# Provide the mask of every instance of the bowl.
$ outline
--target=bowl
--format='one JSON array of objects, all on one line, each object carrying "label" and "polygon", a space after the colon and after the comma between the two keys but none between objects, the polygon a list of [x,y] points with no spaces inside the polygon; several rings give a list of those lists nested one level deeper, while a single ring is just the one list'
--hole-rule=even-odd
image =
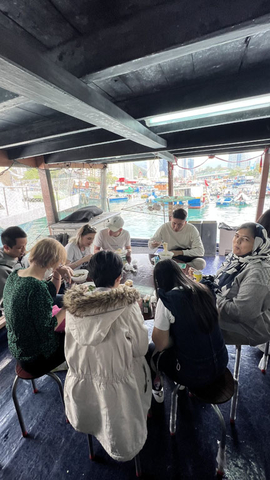
[{"label": "bowl", "polygon": [[72,281],[76,283],[83,283],[87,280],[88,274],[89,273],[87,269],[77,269],[79,270],[74,270],[73,276],[71,276]]},{"label": "bowl", "polygon": [[171,258],[175,255],[173,254],[175,253],[168,251],[166,253],[163,251],[159,252],[158,254],[160,258],[160,260],[162,260],[173,259]]},{"label": "bowl", "polygon": [[118,254],[124,262],[125,259],[126,261],[127,251],[124,249],[117,249],[114,253]]},{"label": "bowl", "polygon": [[88,288],[88,290],[91,294],[96,288],[95,283],[91,281],[89,282],[85,282],[84,285],[85,286],[89,287]]}]

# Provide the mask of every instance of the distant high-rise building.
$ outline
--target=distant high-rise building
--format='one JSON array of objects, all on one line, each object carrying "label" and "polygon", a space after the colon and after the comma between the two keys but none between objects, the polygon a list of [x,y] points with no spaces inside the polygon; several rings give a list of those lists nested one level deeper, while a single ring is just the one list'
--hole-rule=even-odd
[{"label": "distant high-rise building", "polygon": [[192,175],[194,174],[194,158],[189,158],[187,161],[187,165],[190,170]]},{"label": "distant high-rise building", "polygon": [[[249,152],[247,153],[242,153],[234,154],[230,154],[228,159],[230,163],[228,163],[228,167],[232,169],[233,168],[239,167],[243,169],[248,167],[250,166],[250,162],[249,158],[253,157],[251,156],[253,155]],[[246,158],[246,162],[245,160]]]},{"label": "distant high-rise building", "polygon": [[183,159],[182,160],[182,165],[183,169],[182,172],[183,172],[182,176],[185,178],[189,177],[191,172],[192,176],[194,173],[194,159],[192,158],[185,158]]},{"label": "distant high-rise building", "polygon": [[164,172],[164,173],[167,177],[168,173],[168,164],[167,160],[163,159],[160,159],[159,162],[160,172]]},{"label": "distant high-rise building", "polygon": [[126,163],[122,163],[110,164],[108,166],[108,170],[112,172],[113,175],[119,178],[121,178],[123,177],[127,179],[133,179],[133,162],[124,162]]}]

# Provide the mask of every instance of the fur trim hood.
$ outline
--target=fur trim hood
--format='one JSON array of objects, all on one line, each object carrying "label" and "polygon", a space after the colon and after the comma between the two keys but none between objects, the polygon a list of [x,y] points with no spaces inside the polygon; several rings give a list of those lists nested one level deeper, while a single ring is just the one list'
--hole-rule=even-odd
[{"label": "fur trim hood", "polygon": [[83,285],[76,285],[66,292],[64,299],[64,305],[67,309],[67,325],[76,341],[81,345],[90,345],[94,346],[99,344],[105,339],[113,324],[121,315],[125,309],[135,304],[140,297],[139,293],[136,289],[124,286],[121,286],[117,288],[99,289],[91,293],[84,288]]},{"label": "fur trim hood", "polygon": [[76,316],[92,315],[105,312],[125,307],[134,303],[140,298],[139,292],[134,288],[123,286],[118,287],[120,288],[111,288],[104,290],[100,290],[98,289],[92,292],[85,291],[85,287],[82,285],[75,285],[64,294],[64,305],[70,313]]}]

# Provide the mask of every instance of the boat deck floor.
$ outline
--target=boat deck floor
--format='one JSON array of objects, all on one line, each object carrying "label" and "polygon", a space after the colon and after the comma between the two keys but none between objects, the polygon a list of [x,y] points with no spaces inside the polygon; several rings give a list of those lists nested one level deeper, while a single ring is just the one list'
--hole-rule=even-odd
[{"label": "boat deck floor", "polygon": [[[134,462],[119,463],[112,460],[104,451],[98,442],[94,439],[94,448],[97,456],[95,462],[89,460],[87,440],[86,435],[75,431],[65,420],[57,386],[50,378],[45,376],[37,380],[39,394],[33,395],[29,382],[21,381],[18,387],[18,395],[24,418],[30,438],[22,438],[18,421],[11,397],[11,389],[15,374],[15,362],[8,351],[5,328],[0,333],[0,376],[1,380],[0,399],[0,478],[4,480],[77,480],[81,479],[102,480],[127,480],[135,478]],[[152,417],[148,419],[148,437],[141,454],[141,460],[144,479],[155,480],[197,479],[210,480],[215,478],[215,461],[217,450],[217,439],[220,439],[220,426],[215,414],[209,405],[200,404],[194,399],[189,398],[185,391],[180,394],[178,405],[177,433],[173,438],[169,433],[169,420],[171,383],[166,381],[164,386],[165,394],[165,404],[152,404]],[[270,390],[270,370],[264,376],[257,367],[262,354],[257,348],[245,346],[242,351],[240,378],[240,391],[236,424],[233,428],[229,422],[229,403],[219,406],[225,418],[227,433],[227,473],[225,478],[229,480],[266,480],[270,478],[270,458],[269,454],[270,436],[269,420],[270,412],[269,394]],[[207,259],[207,273],[213,273],[222,259],[215,257]],[[228,366],[232,372],[235,356],[234,346],[229,346],[230,361]],[[64,381],[65,372],[58,372],[59,377]]]}]

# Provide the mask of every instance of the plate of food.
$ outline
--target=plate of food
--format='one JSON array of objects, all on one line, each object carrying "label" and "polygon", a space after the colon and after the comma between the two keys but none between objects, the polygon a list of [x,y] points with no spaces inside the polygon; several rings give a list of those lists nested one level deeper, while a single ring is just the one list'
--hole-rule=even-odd
[{"label": "plate of food", "polygon": [[76,283],[83,283],[87,280],[88,274],[89,273],[87,269],[77,269],[79,270],[74,270],[73,274],[71,277],[72,281]]}]

